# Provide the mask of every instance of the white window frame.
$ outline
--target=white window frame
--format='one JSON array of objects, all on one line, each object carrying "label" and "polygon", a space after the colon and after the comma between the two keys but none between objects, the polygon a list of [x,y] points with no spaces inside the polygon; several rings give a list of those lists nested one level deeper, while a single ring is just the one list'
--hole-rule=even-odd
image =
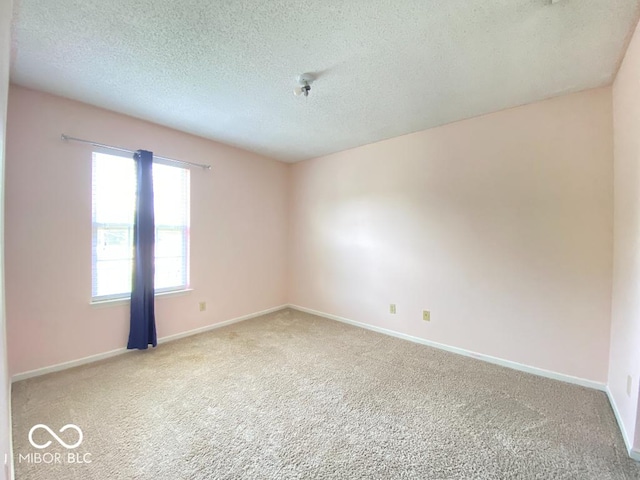
[{"label": "white window frame", "polygon": [[[110,227],[121,230],[128,230],[128,234],[131,245],[131,269],[133,269],[133,221],[129,223],[99,223],[95,221],[95,212],[93,182],[95,154],[107,155],[125,158],[134,162],[133,158],[117,153],[98,149],[92,152],[92,235],[92,282],[91,303],[96,304],[129,301],[131,296],[131,291],[120,293],[104,295],[95,295],[93,281],[98,263],[97,252],[98,230]],[[188,168],[168,162],[154,160],[154,164],[165,164],[173,167],[182,168],[187,171],[185,196],[186,200],[186,225],[155,225],[156,239],[159,231],[181,231],[184,245],[184,256],[167,258],[184,258],[183,269],[184,275],[182,284],[168,287],[155,289],[155,295],[178,294],[191,291],[190,284],[190,173]]]}]

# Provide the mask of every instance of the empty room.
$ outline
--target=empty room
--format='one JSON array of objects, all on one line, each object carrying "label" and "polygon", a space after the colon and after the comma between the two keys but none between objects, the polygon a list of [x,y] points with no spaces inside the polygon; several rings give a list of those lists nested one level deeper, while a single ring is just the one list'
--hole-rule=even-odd
[{"label": "empty room", "polygon": [[0,480],[471,479],[640,479],[640,0],[329,0],[315,3],[286,0],[0,0]]}]

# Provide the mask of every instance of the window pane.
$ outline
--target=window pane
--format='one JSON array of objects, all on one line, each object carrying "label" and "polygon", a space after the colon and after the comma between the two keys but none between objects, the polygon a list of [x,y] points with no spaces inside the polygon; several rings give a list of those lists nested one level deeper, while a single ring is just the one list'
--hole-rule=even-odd
[{"label": "window pane", "polygon": [[157,228],[156,233],[155,255],[156,259],[163,257],[180,257],[184,256],[185,250],[185,239],[184,230],[170,230]]},{"label": "window pane", "polygon": [[97,261],[95,266],[97,271],[97,276],[99,280],[97,284],[97,292],[94,293],[94,296],[103,296],[124,293],[130,293],[132,280],[132,260],[107,260],[105,261]]},{"label": "window pane", "polygon": [[[123,296],[130,294],[132,273],[133,243],[133,224],[135,211],[136,189],[135,161],[131,158],[99,153],[93,153],[92,188],[93,245],[92,252],[92,297]],[[188,284],[189,169],[154,163],[153,168],[155,220],[156,226],[156,261],[155,265],[156,279],[156,289],[185,288]]]},{"label": "window pane", "polygon": [[132,224],[135,205],[136,179],[133,159],[110,155],[94,153],[93,188],[93,214],[94,222],[101,223],[111,223]]},{"label": "window pane", "polygon": [[175,287],[185,286],[185,274],[183,258],[181,257],[156,258],[155,283],[156,290]]},{"label": "window pane", "polygon": [[182,226],[188,224],[188,206],[189,186],[188,177],[189,171],[183,168],[159,164],[154,164],[153,168],[154,184],[155,222],[157,226],[165,225]]},{"label": "window pane", "polygon": [[97,261],[104,260],[131,259],[133,252],[133,242],[132,227],[98,227],[97,232],[96,257]]}]

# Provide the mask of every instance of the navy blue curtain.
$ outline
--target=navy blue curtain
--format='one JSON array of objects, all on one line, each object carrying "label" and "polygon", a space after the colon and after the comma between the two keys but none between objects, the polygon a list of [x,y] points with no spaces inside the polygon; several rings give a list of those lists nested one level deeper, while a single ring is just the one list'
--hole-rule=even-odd
[{"label": "navy blue curtain", "polygon": [[145,150],[138,150],[134,156],[136,166],[137,184],[136,206],[134,224],[134,249],[130,320],[130,331],[127,349],[147,349],[149,345],[156,346],[157,342],[154,307],[155,231],[153,185],[153,153]]}]

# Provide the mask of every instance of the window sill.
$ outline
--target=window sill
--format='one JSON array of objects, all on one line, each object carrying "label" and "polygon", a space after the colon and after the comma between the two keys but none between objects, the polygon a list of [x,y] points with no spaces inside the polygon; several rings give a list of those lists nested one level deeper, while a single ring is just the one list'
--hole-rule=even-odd
[{"label": "window sill", "polygon": [[[100,307],[107,307],[121,305],[130,304],[130,298],[118,298],[116,299],[112,299],[92,301],[90,303],[91,306],[99,308]],[[179,296],[188,294],[193,291],[192,287],[187,289],[164,292],[160,292],[155,294],[156,298]]]}]

